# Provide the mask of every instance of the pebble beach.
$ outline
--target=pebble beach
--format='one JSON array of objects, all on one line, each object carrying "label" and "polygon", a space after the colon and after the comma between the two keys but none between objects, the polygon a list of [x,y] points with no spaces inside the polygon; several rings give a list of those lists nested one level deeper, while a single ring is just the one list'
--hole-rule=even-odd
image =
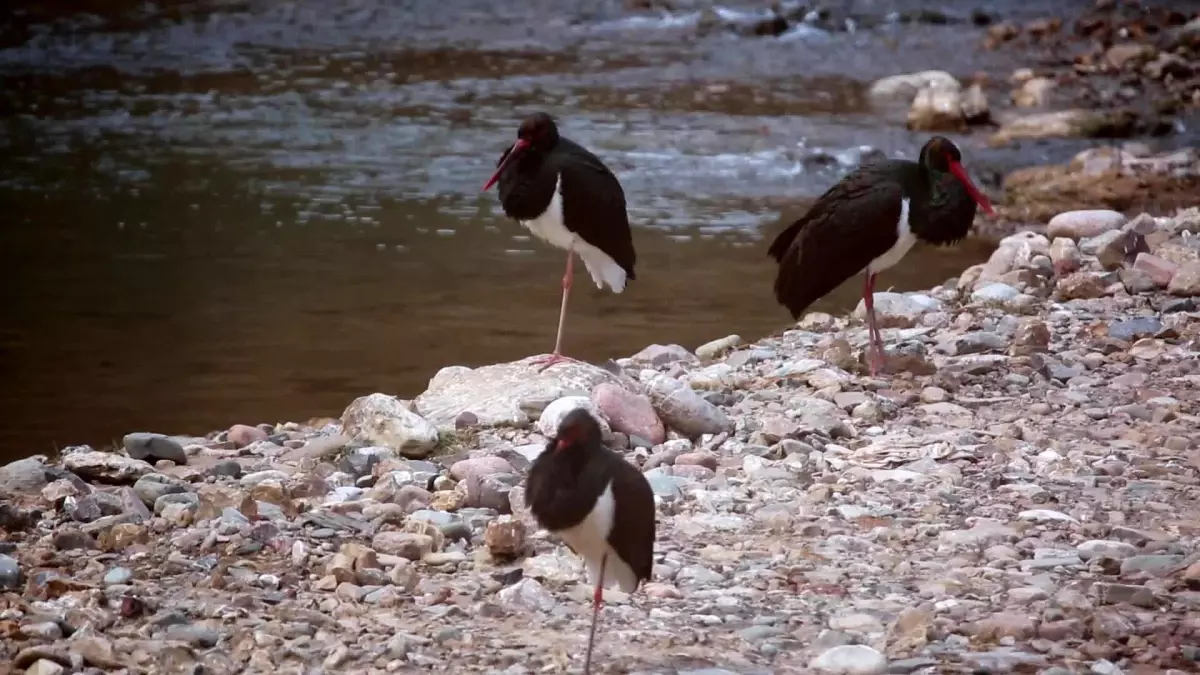
[{"label": "pebble beach", "polygon": [[596,672],[704,675],[790,673],[1187,673],[1200,668],[1200,370],[1200,210],[1191,207],[1163,217],[1092,210],[1058,214],[1043,230],[1004,237],[991,259],[926,292],[875,296],[888,354],[887,374],[870,378],[862,360],[867,338],[860,307],[850,316],[809,313],[786,332],[750,341],[731,335],[700,346],[656,345],[606,364],[571,363],[538,373],[523,361],[474,368],[446,367],[411,401],[365,391],[338,419],[236,425],[200,438],[133,432],[114,448],[67,447],[56,457],[23,458],[0,468],[0,672],[57,675],[65,673],[578,673],[586,640],[590,592],[580,561],[532,522],[523,501],[523,476],[564,413],[585,406],[603,421],[608,443],[647,475],[659,504],[654,579],[632,595],[607,591],[594,663]]}]

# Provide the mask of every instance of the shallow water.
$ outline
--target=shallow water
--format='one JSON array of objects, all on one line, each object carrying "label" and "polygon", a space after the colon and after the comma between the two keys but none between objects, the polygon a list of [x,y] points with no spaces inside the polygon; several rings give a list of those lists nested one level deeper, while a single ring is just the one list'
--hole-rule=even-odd
[{"label": "shallow water", "polygon": [[[81,442],[105,443],[133,429],[198,434],[236,422],[282,421],[337,414],[355,396],[378,390],[413,397],[441,365],[480,365],[550,350],[553,343],[564,257],[502,217],[494,194],[479,191],[524,113],[541,108],[559,117],[562,132],[594,150],[621,176],[635,228],[639,278],[620,296],[599,292],[580,274],[568,319],[565,349],[592,360],[627,355],[652,342],[695,345],[734,332],[750,339],[786,325],[788,313],[773,302],[765,238],[870,151],[912,158],[923,139],[866,107],[863,87],[876,77],[950,64],[957,75],[983,70],[1004,78],[1014,66],[1010,55],[978,52],[979,30],[967,23],[944,26],[888,23],[887,13],[926,6],[916,2],[855,2],[853,10],[883,22],[853,33],[800,27],[776,39],[695,33],[696,11],[630,12],[617,2],[331,1],[150,3],[111,1],[70,4],[96,13],[65,13],[65,3],[25,3],[0,22],[0,194],[5,320],[0,326],[1,457],[20,456]],[[883,288],[916,289],[934,285],[987,255],[986,245],[973,243],[948,251],[917,249],[903,266],[880,277]],[[958,139],[985,187],[1005,168],[1068,157],[1080,143],[1053,143],[995,152],[975,135]],[[861,281],[854,279],[815,308],[841,311],[856,302]],[[1001,17],[1037,16],[1023,2],[986,5]],[[945,2],[945,11],[963,19],[980,3]],[[749,4],[728,3],[721,11],[750,14]]]}]

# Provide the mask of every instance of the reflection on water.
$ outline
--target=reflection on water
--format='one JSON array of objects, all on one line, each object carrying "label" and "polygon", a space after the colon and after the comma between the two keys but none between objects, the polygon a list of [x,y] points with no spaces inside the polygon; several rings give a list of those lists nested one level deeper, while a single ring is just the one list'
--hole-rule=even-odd
[{"label": "reflection on water", "polygon": [[[529,239],[480,188],[523,114],[538,107],[561,117],[563,132],[597,151],[623,179],[635,228],[639,278],[620,296],[595,290],[581,275],[568,317],[565,349],[593,360],[627,355],[652,342],[695,345],[734,332],[750,339],[786,325],[787,312],[773,302],[765,238],[775,233],[780,212],[792,215],[869,151],[912,157],[924,139],[870,115],[861,93],[871,78],[954,59],[962,71],[1011,68],[973,47],[979,35],[961,26],[883,26],[855,33],[808,32],[780,40],[676,34],[669,21],[633,31],[622,3],[340,1],[147,3],[111,0],[81,3],[18,3],[0,11],[0,97],[0,207],[3,211],[0,357],[1,457],[12,457],[79,442],[104,443],[134,429],[197,434],[235,422],[283,421],[338,414],[352,397],[377,390],[415,396],[440,365],[480,365],[550,350],[553,342],[564,254]],[[982,244],[946,251],[915,250],[910,263],[884,275],[881,284],[912,290],[937,283],[987,255]],[[817,306],[843,310],[857,300],[857,279]],[[960,139],[969,156],[983,152],[982,137]],[[923,3],[874,2],[875,11]],[[946,2],[967,14],[970,2]]]}]

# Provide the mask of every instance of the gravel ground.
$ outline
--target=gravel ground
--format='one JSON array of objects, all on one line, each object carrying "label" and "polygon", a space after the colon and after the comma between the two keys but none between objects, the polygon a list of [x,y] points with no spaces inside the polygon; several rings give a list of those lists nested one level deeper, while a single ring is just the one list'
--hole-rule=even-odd
[{"label": "gravel ground", "polygon": [[1182,673],[1200,669],[1200,445],[1197,434],[1200,248],[1200,211],[1191,209],[1163,219],[1094,211],[1059,215],[1042,234],[1022,233],[1004,240],[991,260],[926,293],[877,295],[889,358],[887,376],[869,378],[862,363],[867,334],[861,318],[811,314],[786,333],[746,345],[734,335],[691,350],[659,344],[614,364],[556,366],[540,376],[523,362],[442,370],[414,402],[375,393],[352,402],[342,419],[231,428],[200,439],[136,432],[115,449],[67,448],[59,458],[31,457],[0,468],[0,656],[0,673],[576,673],[581,666],[591,596],[579,560],[531,521],[523,504],[522,476],[564,411],[586,405],[604,419],[611,442],[644,470],[660,502],[654,579],[633,595],[609,592],[597,648],[597,672],[622,673]]}]

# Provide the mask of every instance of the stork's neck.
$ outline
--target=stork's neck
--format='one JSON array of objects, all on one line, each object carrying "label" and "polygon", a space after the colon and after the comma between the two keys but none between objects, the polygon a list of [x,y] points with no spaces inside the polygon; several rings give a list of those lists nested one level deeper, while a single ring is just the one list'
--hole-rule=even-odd
[{"label": "stork's neck", "polygon": [[926,205],[933,208],[944,207],[957,200],[958,196],[954,188],[958,180],[953,174],[923,167],[922,176],[926,189]]}]

